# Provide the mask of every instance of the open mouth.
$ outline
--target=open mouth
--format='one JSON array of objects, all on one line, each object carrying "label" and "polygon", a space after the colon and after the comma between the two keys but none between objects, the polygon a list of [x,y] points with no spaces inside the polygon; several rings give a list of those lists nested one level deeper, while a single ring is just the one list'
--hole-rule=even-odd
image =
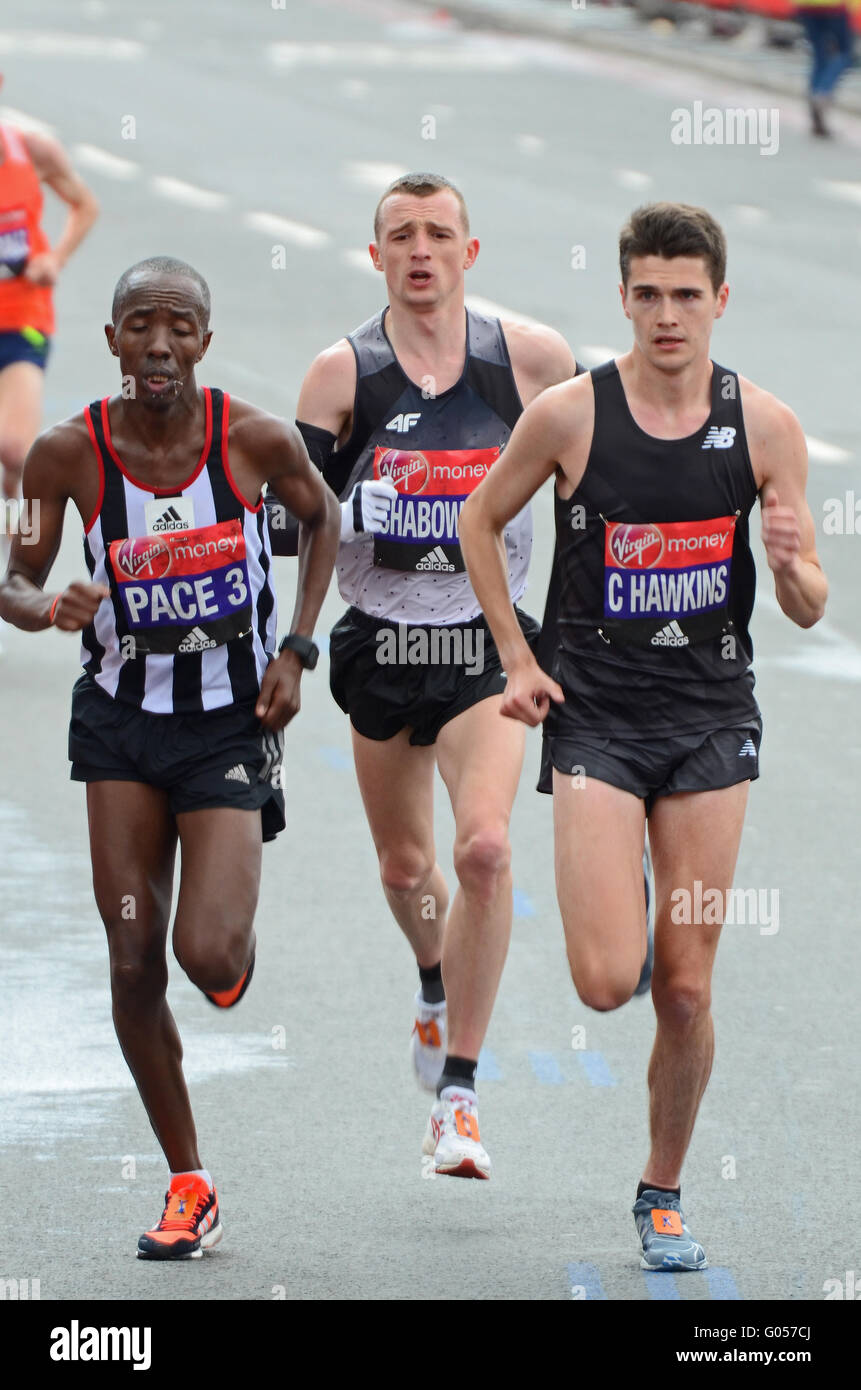
[{"label": "open mouth", "polygon": [[164,373],[151,373],[144,376],[144,382],[148,389],[157,394],[161,394],[165,392],[176,384],[174,376]]},{"label": "open mouth", "polygon": [[653,339],[656,345],[663,348],[672,348],[682,345],[684,341],[682,338],[669,335],[662,335]]},{"label": "open mouth", "polygon": [[420,285],[429,283],[433,277],[430,272],[417,270],[409,273],[408,278],[411,284]]}]

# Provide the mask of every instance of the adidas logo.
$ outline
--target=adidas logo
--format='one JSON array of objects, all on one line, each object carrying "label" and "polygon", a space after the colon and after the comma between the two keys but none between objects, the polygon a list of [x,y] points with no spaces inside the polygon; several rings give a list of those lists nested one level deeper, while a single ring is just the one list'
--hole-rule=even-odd
[{"label": "adidas logo", "polygon": [[178,648],[179,653],[193,653],[217,647],[217,642],[209,637],[201,628],[195,627],[183,639]]},{"label": "adidas logo", "polygon": [[738,756],[741,757],[746,756],[755,757],[757,756],[756,749],[751,738],[747,738],[743,744]]},{"label": "adidas logo", "polygon": [[233,780],[241,782],[250,786],[250,779],[243,765],[237,765],[225,774],[225,780]]},{"label": "adidas logo", "polygon": [[684,634],[675,618],[651,638],[651,645],[670,647],[680,647],[689,644],[689,638]]},{"label": "adidas logo", "polygon": [[711,426],[701,447],[705,449],[715,448],[724,449],[731,448],[734,442],[736,431],[735,427],[723,427]]},{"label": "adidas logo", "polygon": [[150,529],[152,533],[178,530],[187,528],[187,523],[174,506],[169,506],[157,519],[152,522]]},{"label": "adidas logo", "polygon": [[447,558],[441,547],[437,546],[416,564],[416,571],[439,571],[454,572],[456,567]]}]

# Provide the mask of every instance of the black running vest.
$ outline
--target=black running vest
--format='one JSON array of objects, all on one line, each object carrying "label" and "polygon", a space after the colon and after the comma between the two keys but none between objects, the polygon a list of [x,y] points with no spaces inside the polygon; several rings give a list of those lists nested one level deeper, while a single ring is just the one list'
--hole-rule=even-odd
[{"label": "black running vest", "polygon": [[683,439],[658,439],[643,432],[632,417],[615,361],[592,371],[595,400],[595,428],[586,470],[572,497],[555,500],[558,574],[557,653],[553,671],[568,690],[571,713],[585,726],[609,732],[703,731],[756,716],[749,623],[755,592],[755,569],[748,536],[748,517],[758,495],[747,446],[737,374],[713,363],[710,416],[696,433]]}]

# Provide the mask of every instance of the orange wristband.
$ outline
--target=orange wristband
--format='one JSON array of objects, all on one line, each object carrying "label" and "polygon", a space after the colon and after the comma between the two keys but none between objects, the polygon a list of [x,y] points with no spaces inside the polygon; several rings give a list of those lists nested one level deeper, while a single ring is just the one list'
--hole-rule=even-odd
[{"label": "orange wristband", "polygon": [[49,615],[49,624],[54,626],[56,609],[62,595],[58,594],[52,603]]}]

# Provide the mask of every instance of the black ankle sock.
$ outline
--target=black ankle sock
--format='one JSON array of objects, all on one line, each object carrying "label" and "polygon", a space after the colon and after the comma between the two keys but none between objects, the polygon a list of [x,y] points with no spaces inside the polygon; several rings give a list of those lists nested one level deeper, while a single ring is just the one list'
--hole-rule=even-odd
[{"label": "black ankle sock", "polygon": [[655,1190],[672,1194],[680,1200],[680,1187],[676,1188],[657,1188],[652,1184],[641,1181],[638,1186],[637,1193],[637,1200],[639,1200],[645,1190]]},{"label": "black ankle sock", "polygon": [[440,962],[436,965],[428,968],[418,967],[420,976],[422,1000],[429,1004],[438,1004],[444,1002],[445,996]]},{"label": "black ankle sock", "polygon": [[474,1090],[477,1066],[477,1060],[447,1055],[445,1061],[444,1068],[437,1087],[437,1095],[438,1097],[446,1086],[460,1086]]}]

